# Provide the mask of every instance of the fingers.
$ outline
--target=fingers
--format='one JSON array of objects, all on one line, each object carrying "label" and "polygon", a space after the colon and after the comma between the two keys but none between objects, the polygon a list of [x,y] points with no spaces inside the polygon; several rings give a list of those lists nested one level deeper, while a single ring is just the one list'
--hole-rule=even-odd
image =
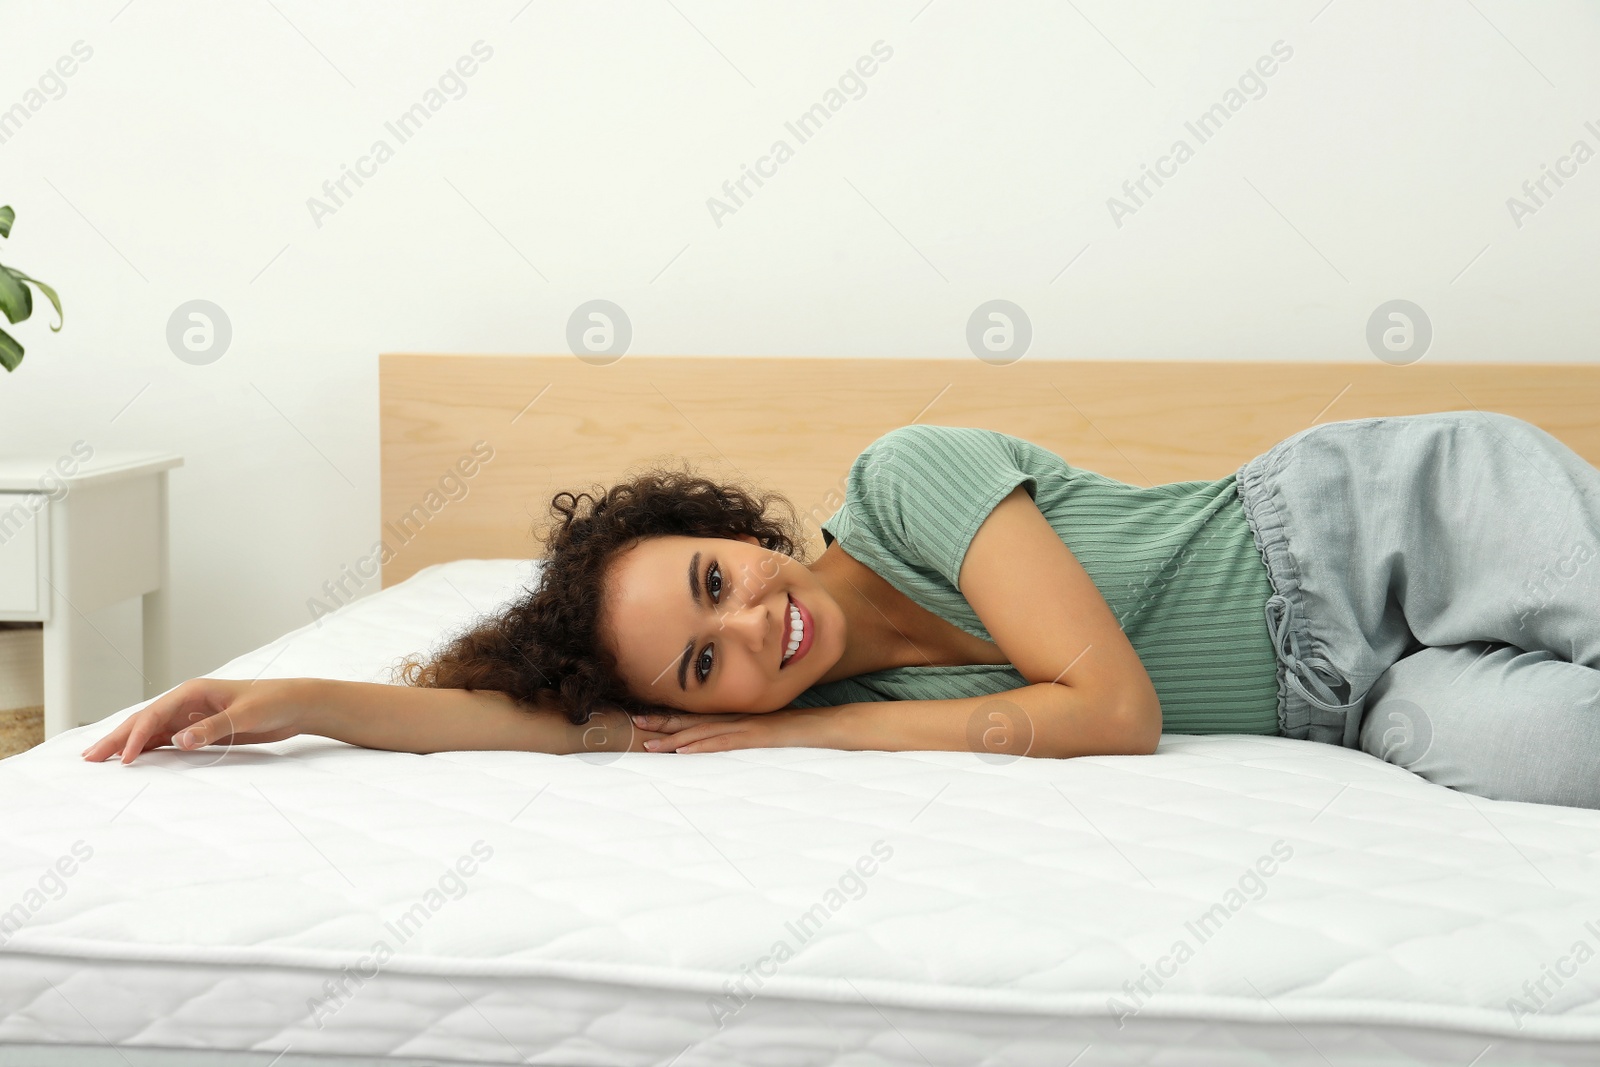
[{"label": "fingers", "polygon": [[85,760],[99,762],[119,753],[124,765],[130,763],[142,752],[170,743],[173,733],[210,714],[208,688],[192,681],[184,683],[161,695],[139,711],[128,717],[113,730],[84,750],[82,755]]},{"label": "fingers", "polygon": [[84,759],[97,762],[103,760],[113,752],[119,751],[125,743],[131,728],[131,718],[119,724],[112,732],[93,742],[82,753]]},{"label": "fingers", "polygon": [[651,743],[665,738],[670,735],[654,733],[640,729],[635,729],[630,740],[630,752],[656,751],[648,747]]},{"label": "fingers", "polygon": [[184,750],[192,750],[225,740],[233,735],[234,731],[232,717],[227,710],[202,720],[177,732],[172,739],[172,743],[177,747]]},{"label": "fingers", "polygon": [[151,714],[153,705],[129,719],[129,729],[121,748],[121,762],[125,765],[132,762],[138,755],[149,748],[156,747],[162,742],[158,740],[152,741],[164,726],[165,716],[159,717]]},{"label": "fingers", "polygon": [[730,751],[743,748],[753,747],[748,736],[740,733],[728,733],[680,747],[676,750],[678,754],[692,754]]},{"label": "fingers", "polygon": [[165,716],[164,708],[173,703],[163,697],[127,719],[111,737],[106,740],[96,754],[106,757],[120,752],[122,764],[127,764],[140,752],[144,750],[145,741],[152,729],[152,724]]},{"label": "fingers", "polygon": [[679,714],[656,714],[636,714],[631,717],[631,721],[636,728],[653,732],[672,733],[687,726],[690,716]]},{"label": "fingers", "polygon": [[164,720],[178,705],[175,696],[177,688],[159,697],[135,714],[124,719],[117,727],[84,750],[82,754],[86,760],[98,762],[105,759],[114,753],[125,752],[131,735],[141,718]]},{"label": "fingers", "polygon": [[711,738],[735,734],[745,729],[741,722],[731,721],[704,722],[686,727],[674,733],[666,734],[654,741],[646,742],[645,747],[647,751],[660,752],[684,752],[686,747]]},{"label": "fingers", "polygon": [[675,733],[688,728],[710,722],[728,722],[742,720],[745,716],[740,714],[660,713],[636,714],[632,716],[633,724],[639,728],[662,733]]},{"label": "fingers", "polygon": [[[149,705],[125,719],[118,727],[83,751],[84,760],[101,761],[118,752],[125,766],[142,753],[168,744],[186,752],[212,745],[234,746],[283,740],[301,733],[295,679],[276,679],[263,682],[226,679],[195,678],[153,700]],[[612,716],[627,724],[626,716]]]}]

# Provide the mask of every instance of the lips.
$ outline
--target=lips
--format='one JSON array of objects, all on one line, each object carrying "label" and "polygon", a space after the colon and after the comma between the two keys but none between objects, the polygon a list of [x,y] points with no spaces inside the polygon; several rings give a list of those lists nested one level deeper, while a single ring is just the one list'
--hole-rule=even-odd
[{"label": "lips", "polygon": [[[785,661],[781,659],[782,651],[780,651],[780,669],[790,666],[806,655],[814,640],[814,620],[804,604],[790,594],[786,600],[801,616],[803,635],[802,639],[794,654]],[[787,650],[789,629],[789,614],[786,607],[784,638],[779,648]]]}]

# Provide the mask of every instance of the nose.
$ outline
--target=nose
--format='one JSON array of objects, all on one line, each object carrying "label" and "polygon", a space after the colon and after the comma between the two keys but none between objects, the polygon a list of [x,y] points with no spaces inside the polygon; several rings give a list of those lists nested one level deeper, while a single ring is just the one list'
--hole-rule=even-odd
[{"label": "nose", "polygon": [[769,607],[761,600],[748,600],[732,606],[722,614],[721,627],[733,638],[748,646],[751,650],[759,652],[767,645],[772,636],[773,625]]}]

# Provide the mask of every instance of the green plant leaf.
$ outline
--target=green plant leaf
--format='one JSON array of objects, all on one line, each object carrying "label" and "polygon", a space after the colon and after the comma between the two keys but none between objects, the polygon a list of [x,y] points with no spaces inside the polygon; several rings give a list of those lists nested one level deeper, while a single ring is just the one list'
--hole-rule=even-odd
[{"label": "green plant leaf", "polygon": [[13,268],[5,267],[0,267],[0,271],[7,273],[13,278],[20,282],[30,283],[40,289],[53,306],[58,316],[58,323],[50,328],[54,332],[58,332],[64,324],[64,316],[59,298],[52,287]]},{"label": "green plant leaf", "polygon": [[0,206],[0,237],[8,237],[15,217],[14,210],[9,206]]},{"label": "green plant leaf", "polygon": [[32,313],[32,295],[25,284],[14,277],[8,268],[0,267],[0,312],[13,324],[26,320]]},{"label": "green plant leaf", "polygon": [[8,372],[14,371],[23,359],[24,349],[19,343],[4,331],[0,329],[0,365]]}]

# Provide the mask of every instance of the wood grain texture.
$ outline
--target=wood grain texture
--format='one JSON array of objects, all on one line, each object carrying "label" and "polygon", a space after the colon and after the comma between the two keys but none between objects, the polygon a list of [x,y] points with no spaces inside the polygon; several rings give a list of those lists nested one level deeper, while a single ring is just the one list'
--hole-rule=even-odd
[{"label": "wood grain texture", "polygon": [[986,427],[1017,435],[1057,452],[1071,463],[1138,486],[1222,477],[1284,438],[1311,425],[1356,418],[1478,408],[1512,414],[1543,428],[1600,466],[1600,365],[1318,363],[1031,361],[996,367],[974,360],[661,357],[631,355],[604,367],[569,356],[387,354],[380,356],[383,585],[392,585],[428,565],[460,558],[528,558],[542,552],[531,531],[547,523],[549,499],[557,490],[606,485],[629,470],[686,459],[701,473],[781,492],[794,502],[817,553],[822,548],[817,526],[840,505],[849,463],[868,443],[894,427],[913,422]]}]

